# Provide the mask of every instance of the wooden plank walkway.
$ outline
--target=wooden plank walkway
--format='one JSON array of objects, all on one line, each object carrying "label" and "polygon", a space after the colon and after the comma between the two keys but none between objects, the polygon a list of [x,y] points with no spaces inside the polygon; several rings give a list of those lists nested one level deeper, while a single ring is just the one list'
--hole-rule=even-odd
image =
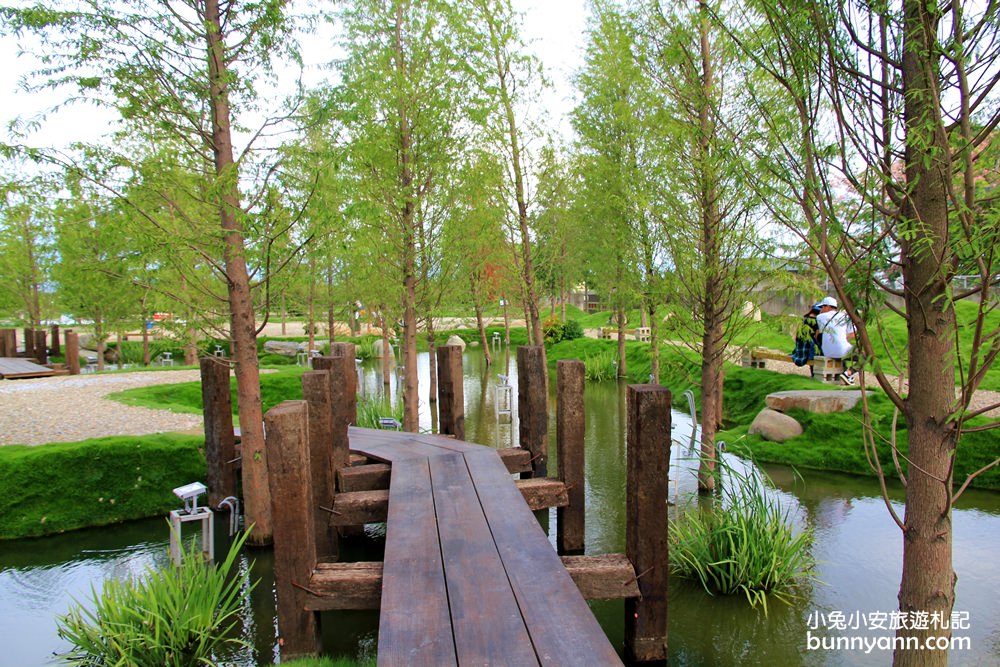
[{"label": "wooden plank walkway", "polygon": [[351,428],[351,450],[391,465],[390,487],[377,662],[385,666],[408,665],[613,665],[622,663],[507,471],[496,450],[440,436]]},{"label": "wooden plank walkway", "polygon": [[0,378],[7,379],[25,378],[46,377],[55,375],[55,370],[32,362],[22,358],[0,357]]}]

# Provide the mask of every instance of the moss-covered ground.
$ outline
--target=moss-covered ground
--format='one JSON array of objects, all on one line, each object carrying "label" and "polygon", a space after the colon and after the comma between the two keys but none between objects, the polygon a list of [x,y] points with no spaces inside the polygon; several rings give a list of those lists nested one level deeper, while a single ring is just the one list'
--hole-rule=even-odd
[{"label": "moss-covered ground", "polygon": [[178,502],[171,489],[196,480],[205,480],[205,462],[202,437],[173,434],[157,434],[140,437],[122,436],[36,446],[11,445],[0,447],[0,540],[38,536],[164,514],[177,507]]}]

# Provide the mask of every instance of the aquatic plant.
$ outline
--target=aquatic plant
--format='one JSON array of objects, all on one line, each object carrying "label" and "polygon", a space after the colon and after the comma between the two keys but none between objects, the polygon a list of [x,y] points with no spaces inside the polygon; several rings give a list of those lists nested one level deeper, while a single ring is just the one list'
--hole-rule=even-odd
[{"label": "aquatic plant", "polygon": [[617,362],[616,355],[611,352],[603,352],[595,356],[588,356],[585,360],[585,379],[599,382],[615,380],[617,376]]},{"label": "aquatic plant", "polygon": [[185,551],[180,566],[169,565],[158,569],[149,565],[143,577],[106,580],[100,595],[92,588],[93,604],[76,606],[58,620],[58,635],[72,644],[72,649],[57,657],[65,664],[92,667],[96,665],[124,665],[144,667],[215,665],[221,650],[246,645],[239,632],[239,614],[255,584],[251,584],[247,573],[233,573],[234,567],[246,537],[245,533],[234,541],[224,561],[217,565],[205,562],[199,547],[193,540]]},{"label": "aquatic plant", "polygon": [[359,395],[357,403],[357,425],[366,428],[381,429],[380,418],[395,418],[399,423],[403,423],[403,404],[399,400],[394,406],[388,396],[377,396]]},{"label": "aquatic plant", "polygon": [[670,524],[669,543],[669,560],[673,572],[683,577],[699,581],[708,593],[727,595],[743,593],[753,608],[760,605],[766,615],[768,595],[788,603],[798,596],[798,586],[815,579],[815,562],[810,550],[813,538],[811,528],[805,528],[796,534],[790,509],[782,506],[777,496],[768,492],[768,483],[761,472],[742,473],[720,461],[722,497],[711,504],[686,513]]}]

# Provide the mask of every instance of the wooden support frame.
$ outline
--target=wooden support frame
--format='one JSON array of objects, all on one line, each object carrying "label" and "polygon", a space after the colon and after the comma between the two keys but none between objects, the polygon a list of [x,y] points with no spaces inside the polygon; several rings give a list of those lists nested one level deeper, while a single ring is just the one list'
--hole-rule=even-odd
[{"label": "wooden support frame", "polygon": [[585,413],[584,406],[585,364],[578,360],[559,360],[557,364],[557,454],[558,476],[566,486],[569,504],[557,510],[557,545],[560,553],[583,552],[585,545],[585,477],[584,473]]},{"label": "wooden support frame", "polygon": [[[310,578],[305,604],[305,609],[315,611],[342,610],[379,610],[383,583],[383,562],[355,562],[351,563],[320,563]],[[619,599],[639,596],[639,590],[632,566],[623,554],[610,554],[591,556],[562,556],[562,563],[585,599]]]},{"label": "wooden support frame", "polygon": [[625,599],[625,657],[632,662],[664,661],[667,657],[667,598],[668,548],[667,494],[671,439],[671,392],[661,385],[629,385],[627,389],[627,499],[626,556],[634,567],[641,597]]}]

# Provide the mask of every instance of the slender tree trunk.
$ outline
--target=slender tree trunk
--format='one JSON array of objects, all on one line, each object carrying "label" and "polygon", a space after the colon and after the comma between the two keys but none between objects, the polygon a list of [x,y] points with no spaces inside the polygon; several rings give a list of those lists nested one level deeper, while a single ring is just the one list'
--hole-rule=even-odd
[{"label": "slender tree trunk", "polygon": [[184,361],[185,365],[198,365],[198,360],[197,349],[199,338],[199,331],[194,327],[188,327],[186,330],[186,338],[187,342],[184,346]]},{"label": "slender tree trunk", "polygon": [[504,336],[505,346],[505,362],[504,366],[506,374],[509,374],[510,364],[510,323],[508,306],[510,305],[505,293],[502,295],[503,304],[504,326],[505,332]]},{"label": "slender tree trunk", "polygon": [[[948,140],[937,121],[941,99],[933,76],[940,7],[913,0],[904,0],[903,88],[905,92],[904,113],[906,132],[906,179],[911,191],[902,208],[902,224],[914,234],[900,234],[903,262],[911,382],[905,412],[909,441],[909,460],[903,534],[903,565],[899,596],[899,610],[905,613],[923,612],[949,619],[954,608],[956,575],[952,564],[952,519],[951,510],[952,464],[957,444],[957,433],[952,419],[955,381],[954,348],[956,317],[948,289],[950,274],[948,188],[951,177]],[[922,651],[898,647],[894,653],[895,667],[944,666],[948,664],[948,651]],[[949,637],[951,632],[931,625],[926,629],[899,629],[896,636],[916,637],[921,645],[931,637]]]},{"label": "slender tree trunk", "polygon": [[379,306],[380,317],[382,332],[383,359],[382,370],[383,386],[388,388],[391,383],[390,365],[394,359],[392,349],[390,342],[390,336],[387,316],[385,304]]},{"label": "slender tree trunk", "polygon": [[[95,347],[97,354],[97,371],[101,371],[105,370],[106,335],[105,335],[103,318],[99,310],[95,316],[94,325],[94,336],[96,343]],[[28,348],[26,339],[25,349]]]},{"label": "slender tree trunk", "polygon": [[482,306],[478,288],[477,287],[477,279],[475,275],[470,275],[471,296],[477,321],[477,327],[484,356],[485,361],[488,366],[492,365],[492,357],[487,338],[482,311]]},{"label": "slender tree trunk", "polygon": [[[417,268],[416,263],[417,241],[416,214],[413,187],[412,160],[412,130],[405,101],[400,98],[397,113],[399,140],[399,180],[404,199],[401,214],[404,259],[403,264],[403,313],[404,413],[403,429],[412,433],[419,430],[419,406],[416,339],[417,331],[417,320],[415,312]],[[395,44],[394,66],[401,77],[405,74],[404,47],[402,33],[403,19],[403,3],[396,7]]]},{"label": "slender tree trunk", "polygon": [[143,366],[148,367],[150,364],[151,359],[150,357],[149,330],[147,326],[147,316],[144,311],[142,326],[143,353],[142,362]]},{"label": "slender tree trunk", "polygon": [[698,155],[701,178],[701,240],[704,268],[704,279],[702,308],[703,322],[701,385],[702,410],[701,457],[699,469],[699,492],[712,492],[715,488],[717,417],[721,400],[721,376],[723,357],[724,314],[720,307],[722,300],[719,238],[721,222],[717,199],[717,177],[713,163],[713,146],[716,136],[716,129],[712,113],[712,102],[714,94],[714,71],[709,36],[708,9],[705,0],[700,0],[701,24],[702,95],[699,121],[701,130],[699,134]]},{"label": "slender tree trunk", "polygon": [[217,177],[220,182],[221,199],[219,207],[220,222],[224,238],[224,258],[229,299],[237,385],[238,410],[241,432],[243,484],[245,499],[245,517],[247,525],[253,524],[254,528],[248,539],[248,544],[263,545],[272,542],[271,512],[264,438],[254,312],[241,225],[239,218],[240,206],[238,171],[233,155],[228,94],[230,75],[226,61],[222,22],[218,0],[206,0],[205,12],[212,124],[212,146]]},{"label": "slender tree trunk", "polygon": [[627,366],[625,344],[625,333],[626,317],[625,310],[623,305],[619,305],[616,309],[616,317],[618,325],[618,342],[617,346],[618,360],[618,377],[622,378],[627,376]]},{"label": "slender tree trunk", "polygon": [[428,314],[427,319],[427,338],[429,349],[429,357],[430,361],[429,366],[429,401],[432,405],[431,409],[432,413],[436,411],[438,385],[437,384],[438,379],[437,374],[436,336],[434,329],[433,320]]},{"label": "slender tree trunk", "polygon": [[282,292],[281,299],[281,335],[286,337],[287,333],[287,316],[286,295]]},{"label": "slender tree trunk", "polygon": [[660,368],[658,332],[658,324],[656,314],[656,303],[652,300],[648,300],[646,305],[648,309],[648,319],[650,331],[651,361],[651,367],[652,383],[660,384]]},{"label": "slender tree trunk", "polygon": [[330,344],[334,343],[335,337],[335,323],[334,312],[333,289],[333,271],[328,269],[326,277],[326,297],[327,305],[326,309],[328,336]]},{"label": "slender tree trunk", "polygon": [[307,351],[310,359],[315,348],[316,315],[315,310],[316,294],[313,261],[308,262],[309,279],[309,283],[307,295],[307,334],[308,338],[307,347]]}]

